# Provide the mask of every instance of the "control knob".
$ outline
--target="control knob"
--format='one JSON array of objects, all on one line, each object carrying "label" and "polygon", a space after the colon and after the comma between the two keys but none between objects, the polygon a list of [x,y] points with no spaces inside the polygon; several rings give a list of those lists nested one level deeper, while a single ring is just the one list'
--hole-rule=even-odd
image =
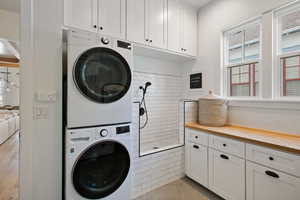
[{"label": "control knob", "polygon": [[108,38],[103,37],[102,36],[101,41],[104,45],[108,45],[110,42]]},{"label": "control knob", "polygon": [[109,133],[107,129],[102,129],[100,132],[100,136],[102,137],[106,137]]}]

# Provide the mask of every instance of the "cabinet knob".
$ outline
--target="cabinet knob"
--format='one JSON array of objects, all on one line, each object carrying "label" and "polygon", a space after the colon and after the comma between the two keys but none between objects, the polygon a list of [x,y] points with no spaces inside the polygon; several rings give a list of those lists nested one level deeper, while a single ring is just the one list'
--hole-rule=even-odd
[{"label": "cabinet knob", "polygon": [[199,149],[199,146],[198,145],[194,145],[193,146],[195,149]]},{"label": "cabinet knob", "polygon": [[150,43],[152,43],[152,40],[150,40]]},{"label": "cabinet knob", "polygon": [[276,173],[268,170],[264,172],[266,173],[265,174],[274,178],[279,178],[279,175]]},{"label": "cabinet knob", "polygon": [[198,139],[198,136],[195,136],[196,139]]},{"label": "cabinet knob", "polygon": [[148,42],[149,40],[150,39],[146,39],[144,40]]},{"label": "cabinet knob", "polygon": [[224,143],[223,146],[224,147],[226,147],[228,145]]},{"label": "cabinet knob", "polygon": [[93,25],[94,28],[97,28],[97,25]]},{"label": "cabinet knob", "polygon": [[272,161],[275,159],[273,157],[269,157],[269,160]]},{"label": "cabinet knob", "polygon": [[103,30],[103,27],[101,25],[100,30]]},{"label": "cabinet knob", "polygon": [[222,154],[219,156],[223,159],[229,160],[229,157],[223,154]]}]

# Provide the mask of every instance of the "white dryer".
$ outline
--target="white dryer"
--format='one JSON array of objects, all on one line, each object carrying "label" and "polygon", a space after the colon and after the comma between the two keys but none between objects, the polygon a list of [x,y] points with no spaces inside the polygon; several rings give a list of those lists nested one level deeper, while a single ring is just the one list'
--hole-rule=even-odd
[{"label": "white dryer", "polygon": [[66,115],[65,116],[66,128],[72,128],[89,127],[101,125],[118,124],[131,122],[131,92],[130,88],[132,79],[132,51],[130,43],[113,38],[104,36],[94,33],[78,30],[68,30],[64,32],[64,52],[63,56],[64,76],[64,102]]},{"label": "white dryer", "polygon": [[130,200],[131,174],[131,155],[130,124],[103,127],[69,130],[66,132],[65,159],[65,200],[85,200],[90,199],[113,200]]}]

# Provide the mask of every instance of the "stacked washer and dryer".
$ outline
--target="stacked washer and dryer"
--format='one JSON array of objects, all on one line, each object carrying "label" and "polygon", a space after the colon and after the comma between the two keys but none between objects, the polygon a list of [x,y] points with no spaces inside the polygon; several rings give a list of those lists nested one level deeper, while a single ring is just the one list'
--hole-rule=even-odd
[{"label": "stacked washer and dryer", "polygon": [[126,200],[130,199],[131,171],[131,93],[130,88],[132,77],[131,69],[132,63],[132,52],[130,43],[113,38],[101,36],[99,34],[76,30],[64,30],[63,61],[64,87],[63,91],[64,99],[64,125],[65,129],[64,142],[64,198],[67,200],[83,200],[90,199],[113,200]]}]

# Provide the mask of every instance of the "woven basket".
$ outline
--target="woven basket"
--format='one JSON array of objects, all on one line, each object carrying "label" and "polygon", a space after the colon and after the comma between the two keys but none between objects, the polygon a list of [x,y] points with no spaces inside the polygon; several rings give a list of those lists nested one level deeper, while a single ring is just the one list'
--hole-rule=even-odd
[{"label": "woven basket", "polygon": [[215,95],[213,95],[212,91],[210,91],[208,96],[203,97],[199,99],[199,116],[198,120],[199,124],[209,126],[219,127],[225,125],[227,121],[227,104],[226,100]]}]

